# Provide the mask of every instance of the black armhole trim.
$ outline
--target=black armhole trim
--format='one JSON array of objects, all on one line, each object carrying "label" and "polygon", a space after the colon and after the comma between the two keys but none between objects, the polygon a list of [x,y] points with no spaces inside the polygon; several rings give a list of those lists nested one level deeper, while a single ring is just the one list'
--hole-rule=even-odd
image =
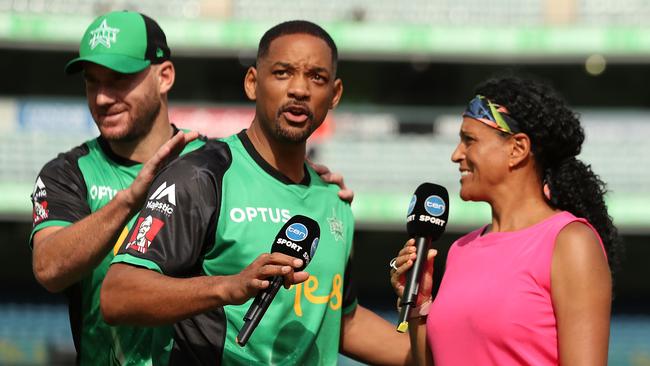
[{"label": "black armhole trim", "polygon": [[[221,174],[218,176],[211,174],[212,183],[215,189],[216,201],[216,207],[210,220],[209,226],[203,243],[202,258],[213,248],[216,243],[216,234],[221,207],[223,193],[223,177],[232,164],[232,152],[229,145],[224,142],[218,142],[218,144],[222,145],[227,155],[227,164],[224,165],[221,170]],[[196,274],[205,275],[205,274],[201,265],[196,270]]]},{"label": "black armhole trim", "polygon": [[353,255],[350,255],[346,264],[344,276],[343,287],[343,294],[342,307],[345,308],[350,305],[354,303],[358,296],[358,291],[355,280],[353,282]]},{"label": "black armhole trim", "polygon": [[[78,177],[80,181],[80,187],[82,190],[83,197],[86,199],[86,203],[88,202],[87,199],[88,195],[87,186],[84,175],[79,166],[79,159],[84,156],[88,155],[90,152],[90,147],[85,143],[73,149],[68,153],[63,154],[63,158],[68,162]],[[91,215],[90,207],[88,204],[88,210],[87,215]]]},{"label": "black armhole trim", "polygon": [[309,186],[311,182],[311,178],[307,167],[303,163],[304,177],[302,181],[298,183],[293,182],[286,176],[274,168],[259,154],[246,134],[246,130],[242,130],[237,136],[241,141],[245,149],[257,164],[266,172],[281,182],[288,185],[293,185],[297,184],[302,185]]}]

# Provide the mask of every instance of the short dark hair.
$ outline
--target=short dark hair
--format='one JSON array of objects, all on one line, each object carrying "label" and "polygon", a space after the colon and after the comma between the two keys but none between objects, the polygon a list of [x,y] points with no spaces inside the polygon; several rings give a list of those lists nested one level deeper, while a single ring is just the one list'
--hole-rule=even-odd
[{"label": "short dark hair", "polygon": [[333,68],[336,70],[338,58],[338,52],[337,47],[334,41],[328,33],[323,28],[316,24],[305,20],[291,20],[279,24],[266,31],[259,42],[256,63],[262,58],[268,54],[269,48],[272,41],[282,36],[297,34],[307,34],[322,39],[329,47],[331,51]]}]

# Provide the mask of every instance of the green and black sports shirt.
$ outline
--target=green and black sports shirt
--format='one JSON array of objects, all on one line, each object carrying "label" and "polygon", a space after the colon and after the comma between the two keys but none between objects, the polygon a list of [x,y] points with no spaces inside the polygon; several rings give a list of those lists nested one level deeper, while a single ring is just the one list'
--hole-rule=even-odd
[{"label": "green and black sports shirt", "polygon": [[[33,211],[33,224],[32,237],[37,232],[47,227],[66,227],[80,220],[103,207],[121,190],[129,186],[142,168],[142,164],[120,157],[112,152],[108,143],[101,136],[59,155],[43,167],[37,178],[32,195]],[[106,324],[100,312],[100,286],[115,254],[111,251],[96,268],[79,282],[64,291],[69,302],[69,312],[72,332],[77,355],[77,363],[83,365],[142,365],[151,364],[151,347],[153,328],[113,327]],[[182,155],[205,144],[203,140],[195,140],[186,146]],[[89,237],[81,239],[90,243],[94,238]]]},{"label": "green and black sports shirt", "polygon": [[311,217],[319,223],[321,235],[317,251],[306,270],[311,275],[306,282],[280,290],[245,347],[240,347],[235,340],[252,299],[241,305],[230,305],[178,322],[169,331],[169,342],[156,348],[172,351],[157,360],[172,365],[332,365],[337,363],[342,315],[353,310],[356,305],[356,292],[352,284],[350,259],[354,226],[350,205],[337,197],[338,186],[324,183],[314,171],[305,165],[305,180],[296,184],[269,165],[256,150],[243,132],[225,139],[209,141],[199,149],[176,160],[158,175],[148,194],[149,198],[113,261],[143,267],[174,277],[185,277],[207,275],[232,275],[240,272],[261,254],[269,252],[277,232],[291,216],[299,214]]}]

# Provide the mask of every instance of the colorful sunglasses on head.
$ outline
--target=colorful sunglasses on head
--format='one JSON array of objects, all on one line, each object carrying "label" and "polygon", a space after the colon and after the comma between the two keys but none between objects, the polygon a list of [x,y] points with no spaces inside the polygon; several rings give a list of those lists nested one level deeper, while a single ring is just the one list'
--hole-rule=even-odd
[{"label": "colorful sunglasses on head", "polygon": [[506,107],[497,104],[490,101],[486,98],[480,95],[476,95],[469,103],[462,117],[468,117],[481,122],[491,127],[509,134],[513,134],[521,132],[518,125],[517,121],[510,116]]}]

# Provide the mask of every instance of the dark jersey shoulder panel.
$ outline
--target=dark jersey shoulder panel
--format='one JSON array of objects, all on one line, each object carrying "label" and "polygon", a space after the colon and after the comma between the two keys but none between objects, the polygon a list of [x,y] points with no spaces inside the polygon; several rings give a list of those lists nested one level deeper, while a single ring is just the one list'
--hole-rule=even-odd
[{"label": "dark jersey shoulder panel", "polygon": [[223,176],[232,162],[231,151],[225,143],[215,140],[210,140],[202,147],[179,158],[164,168],[156,177],[147,195],[147,200],[136,221],[119,250],[114,262],[123,262],[148,268],[175,277],[183,277],[201,274],[201,257],[213,244],[220,204],[220,192]]},{"label": "dark jersey shoulder panel", "polygon": [[78,221],[90,214],[90,208],[87,202],[87,188],[81,171],[77,163],[79,159],[89,153],[89,147],[85,143],[67,152],[60,154],[44,166],[37,177],[31,197],[33,206],[33,234],[42,228],[49,226],[63,226]]}]

